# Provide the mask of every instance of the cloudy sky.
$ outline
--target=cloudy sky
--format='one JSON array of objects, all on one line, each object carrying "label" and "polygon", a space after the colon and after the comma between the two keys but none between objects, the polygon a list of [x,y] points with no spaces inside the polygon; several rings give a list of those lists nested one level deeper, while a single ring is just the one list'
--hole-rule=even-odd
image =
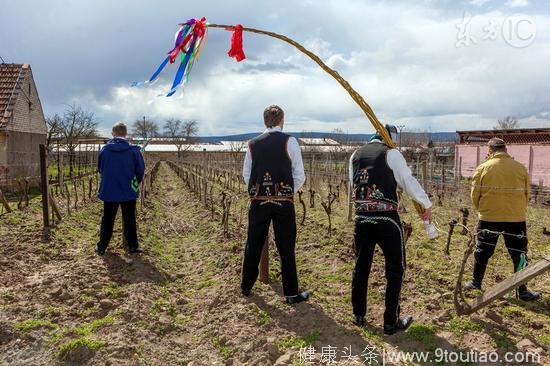
[{"label": "cloudy sky", "polygon": [[69,0],[0,0],[0,54],[6,62],[31,63],[46,115],[61,113],[67,104],[75,103],[95,112],[104,130],[119,119],[130,123],[143,115],[161,122],[170,117],[199,120],[201,135],[212,135],[261,131],[263,109],[269,104],[278,104],[285,108],[288,131],[331,131],[337,127],[350,132],[372,132],[372,128],[361,111],[337,82],[310,60],[287,44],[263,36],[244,33],[244,48],[248,58],[240,64],[226,56],[231,33],[218,29],[211,29],[206,47],[184,90],[169,98],[156,96],[168,90],[177,66],[167,67],[160,82],[146,88],[130,88],[131,81],[148,79],[171,47],[178,23],[193,17],[206,17],[211,23],[240,24],[284,34],[305,45],[341,74],[369,103],[382,121],[402,124],[411,130],[444,131],[491,128],[497,119],[510,115],[519,118],[523,127],[550,126],[550,4],[545,0],[451,0],[397,1],[321,0],[269,1],[247,0],[223,1]]}]

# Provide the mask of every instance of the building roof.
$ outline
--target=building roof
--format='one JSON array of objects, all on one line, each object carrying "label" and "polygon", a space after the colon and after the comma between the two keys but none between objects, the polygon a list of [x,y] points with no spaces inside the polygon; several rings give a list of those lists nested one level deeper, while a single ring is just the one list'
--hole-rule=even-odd
[{"label": "building roof", "polygon": [[540,144],[550,144],[550,128],[520,128],[518,129],[494,130],[462,131],[457,131],[459,138],[459,144],[481,144],[486,143],[490,138],[497,137],[503,139],[508,144],[531,144],[535,143]]},{"label": "building roof", "polygon": [[339,143],[333,139],[329,138],[301,138],[302,137],[298,138],[298,140],[301,145],[314,145],[318,146],[335,145],[339,145]]},{"label": "building roof", "polygon": [[4,64],[0,64],[0,129],[7,127],[8,124],[11,119],[13,107],[17,99],[20,90],[21,82],[24,80],[26,72],[31,69],[28,64]]}]

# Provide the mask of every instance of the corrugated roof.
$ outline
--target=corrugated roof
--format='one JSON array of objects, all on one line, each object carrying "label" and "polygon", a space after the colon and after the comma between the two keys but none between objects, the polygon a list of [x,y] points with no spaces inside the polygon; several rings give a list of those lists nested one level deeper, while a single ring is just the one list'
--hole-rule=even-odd
[{"label": "corrugated roof", "polygon": [[297,139],[304,145],[321,145],[319,146],[328,145],[339,145],[339,143],[333,139],[329,138],[301,138],[301,137]]},{"label": "corrugated roof", "polygon": [[550,144],[550,128],[519,128],[517,129],[495,130],[463,131],[457,131],[459,138],[459,143],[462,144],[472,143],[479,144],[483,144],[490,140],[491,138],[496,137],[503,139],[508,144]]},{"label": "corrugated roof", "polygon": [[0,129],[6,128],[12,116],[12,110],[18,95],[19,90],[21,83],[25,76],[25,72],[29,69],[29,64],[0,64]]}]

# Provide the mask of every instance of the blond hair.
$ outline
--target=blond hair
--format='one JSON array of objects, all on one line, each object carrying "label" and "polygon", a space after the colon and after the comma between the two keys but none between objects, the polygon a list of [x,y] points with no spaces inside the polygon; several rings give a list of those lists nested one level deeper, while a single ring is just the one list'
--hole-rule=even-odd
[{"label": "blond hair", "polygon": [[118,122],[114,124],[112,128],[112,132],[114,136],[123,137],[127,135],[127,126],[122,122]]}]

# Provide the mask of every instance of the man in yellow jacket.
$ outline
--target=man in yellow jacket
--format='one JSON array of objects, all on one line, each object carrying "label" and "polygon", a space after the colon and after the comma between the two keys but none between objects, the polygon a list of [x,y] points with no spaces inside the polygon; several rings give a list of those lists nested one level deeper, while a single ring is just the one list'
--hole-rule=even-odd
[{"label": "man in yellow jacket", "polygon": [[[503,235],[504,241],[514,265],[514,271],[518,271],[527,265],[527,244],[526,213],[529,197],[530,180],[526,167],[514,160],[507,152],[505,142],[498,138],[493,138],[488,142],[489,152],[487,160],[476,169],[472,182],[471,197],[473,204],[479,213],[477,243],[474,255],[475,259],[473,274],[473,280],[465,284],[466,290],[480,289],[488,261],[494,252],[499,236]],[[539,298],[540,294],[527,289],[525,284],[518,288],[517,297],[522,300],[535,300]]]}]

